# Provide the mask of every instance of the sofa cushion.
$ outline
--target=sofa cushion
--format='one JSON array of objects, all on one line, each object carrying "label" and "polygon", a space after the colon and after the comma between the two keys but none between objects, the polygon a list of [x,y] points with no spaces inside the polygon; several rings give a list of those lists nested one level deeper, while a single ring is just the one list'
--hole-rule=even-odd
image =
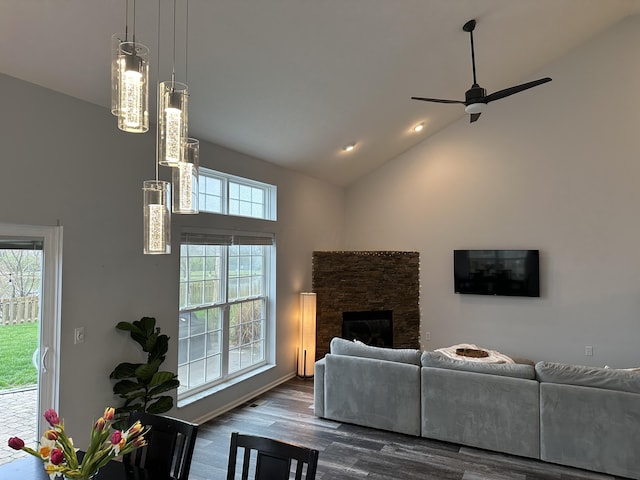
[{"label": "sofa cushion", "polygon": [[536,375],[539,381],[543,382],[590,387],[621,391],[632,393],[640,393],[640,374],[636,372],[631,372],[622,370],[548,362],[538,362],[535,367]]},{"label": "sofa cushion", "polygon": [[403,363],[420,366],[420,358],[421,352],[416,349],[394,349],[369,346],[359,342],[355,342],[344,339],[335,336],[331,341],[330,346],[330,350],[332,354],[369,358]]},{"label": "sofa cushion", "polygon": [[535,379],[535,371],[533,365],[521,364],[494,364],[480,363],[462,360],[456,360],[437,352],[429,352],[427,351],[422,354],[421,363],[423,367],[431,367],[473,372],[527,379]]}]

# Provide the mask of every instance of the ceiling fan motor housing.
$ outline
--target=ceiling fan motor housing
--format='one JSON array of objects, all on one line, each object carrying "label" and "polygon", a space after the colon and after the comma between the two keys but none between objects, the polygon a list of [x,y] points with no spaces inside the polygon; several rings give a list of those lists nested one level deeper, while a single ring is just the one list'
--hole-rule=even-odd
[{"label": "ceiling fan motor housing", "polygon": [[482,88],[476,84],[466,91],[465,96],[465,105],[468,105],[478,103],[484,103],[483,101],[486,96],[486,89]]}]

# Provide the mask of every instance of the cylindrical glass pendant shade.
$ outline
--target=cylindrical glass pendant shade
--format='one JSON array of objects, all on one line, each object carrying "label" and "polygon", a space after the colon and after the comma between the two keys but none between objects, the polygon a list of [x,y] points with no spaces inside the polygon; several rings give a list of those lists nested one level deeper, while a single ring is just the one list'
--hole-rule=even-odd
[{"label": "cylindrical glass pendant shade", "polygon": [[198,186],[199,164],[199,140],[192,138],[188,138],[184,146],[183,159],[176,167],[172,168],[172,212],[178,214],[195,214],[199,213],[199,206],[198,201],[199,193]]},{"label": "cylindrical glass pendant shade", "polygon": [[171,232],[169,202],[170,191],[168,182],[153,180],[143,182],[144,228],[144,241],[143,254],[171,254]]},{"label": "cylindrical glass pendant shade", "polygon": [[120,102],[118,109],[118,128],[124,131],[134,133],[143,133],[148,131],[149,127],[148,98],[149,70],[149,48],[137,42],[120,42],[118,49],[118,90]]},{"label": "cylindrical glass pendant shade", "polygon": [[160,165],[175,167],[182,161],[183,152],[188,130],[188,113],[187,109],[188,97],[188,89],[186,84],[170,81],[159,83],[158,90],[158,153],[158,161]]},{"label": "cylindrical glass pendant shade", "polygon": [[119,116],[120,96],[120,66],[119,62],[120,44],[124,42],[125,35],[118,33],[113,35],[112,34],[111,43],[111,113],[116,116]]}]

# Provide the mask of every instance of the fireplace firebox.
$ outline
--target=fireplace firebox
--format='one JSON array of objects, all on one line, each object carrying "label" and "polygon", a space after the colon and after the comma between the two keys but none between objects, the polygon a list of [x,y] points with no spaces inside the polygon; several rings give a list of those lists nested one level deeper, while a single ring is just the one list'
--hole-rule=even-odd
[{"label": "fireplace firebox", "polygon": [[390,310],[381,310],[377,311],[367,311],[343,312],[342,327],[342,338],[349,340],[357,340],[368,345],[380,347],[393,347],[393,312]]}]

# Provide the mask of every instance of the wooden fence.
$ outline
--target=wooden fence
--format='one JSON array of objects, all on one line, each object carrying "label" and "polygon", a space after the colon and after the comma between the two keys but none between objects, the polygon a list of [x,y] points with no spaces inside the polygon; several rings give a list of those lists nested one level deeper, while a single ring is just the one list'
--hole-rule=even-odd
[{"label": "wooden fence", "polygon": [[5,298],[0,300],[0,326],[7,325],[29,323],[36,323],[39,319],[39,296],[31,296],[29,297]]}]

